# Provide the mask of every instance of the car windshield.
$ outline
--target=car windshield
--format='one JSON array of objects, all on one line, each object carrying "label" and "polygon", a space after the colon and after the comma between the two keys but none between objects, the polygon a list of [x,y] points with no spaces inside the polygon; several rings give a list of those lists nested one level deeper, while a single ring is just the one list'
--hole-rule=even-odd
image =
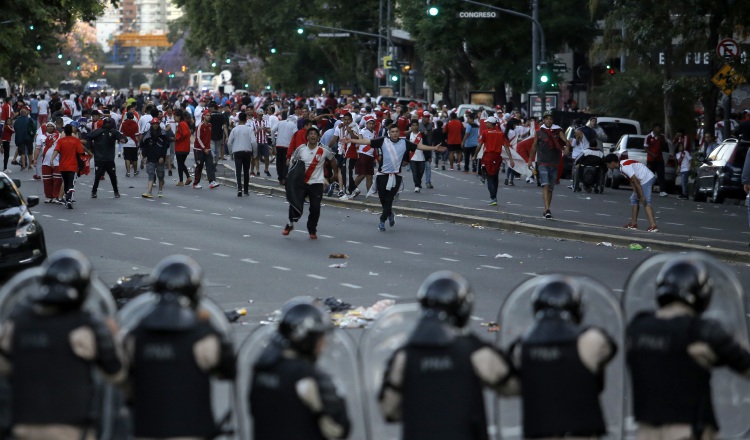
[{"label": "car windshield", "polygon": [[638,137],[634,137],[630,136],[627,140],[627,147],[625,147],[629,150],[633,150],[637,149],[642,150],[644,149],[644,138]]},{"label": "car windshield", "polygon": [[[604,131],[607,136],[607,140],[606,142],[614,144],[624,135],[629,134],[638,134],[635,126],[631,124],[627,124],[615,122],[600,122],[599,125]],[[628,143],[628,148],[630,148],[630,143]]]},{"label": "car windshield", "polygon": [[744,165],[748,151],[750,147],[750,143],[741,142],[736,148],[736,152],[732,161],[732,166],[742,169]]},{"label": "car windshield", "polygon": [[4,178],[0,178],[0,210],[4,210],[13,207],[18,207],[22,204],[20,199],[17,193],[13,187],[10,181]]}]

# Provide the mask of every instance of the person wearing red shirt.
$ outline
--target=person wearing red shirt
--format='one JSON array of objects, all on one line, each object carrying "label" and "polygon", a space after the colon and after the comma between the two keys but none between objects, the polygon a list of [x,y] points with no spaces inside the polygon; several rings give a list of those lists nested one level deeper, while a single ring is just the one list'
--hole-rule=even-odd
[{"label": "person wearing red shirt", "polygon": [[138,159],[137,136],[139,132],[139,128],[134,116],[133,112],[128,112],[120,128],[121,133],[127,138],[127,143],[123,145],[123,154],[125,162],[126,172],[126,177],[130,177],[130,168],[133,167],[133,175],[136,176],[139,174],[138,166]]},{"label": "person wearing red shirt", "polygon": [[10,157],[10,144],[15,130],[14,129],[11,118],[7,118],[4,122],[6,123],[1,127],[2,135],[2,141],[3,163],[3,172],[8,174],[9,170],[7,168]]},{"label": "person wearing red shirt", "polygon": [[400,132],[399,137],[405,137],[408,130],[410,126],[410,116],[406,107],[399,107],[399,116],[396,122]]},{"label": "person wearing red shirt", "polygon": [[312,121],[308,119],[304,119],[302,123],[302,128],[296,131],[292,138],[292,140],[287,151],[287,166],[291,158],[295,151],[299,146],[307,143],[306,135],[307,131],[312,125]]},{"label": "person wearing red shirt", "polygon": [[652,132],[647,135],[644,141],[644,148],[647,153],[647,166],[656,176],[660,191],[660,196],[665,197],[669,194],[666,192],[665,171],[665,166],[663,152],[669,152],[669,148],[662,131],[663,129],[661,123],[654,123],[652,126]]},{"label": "person wearing red shirt", "polygon": [[464,128],[456,113],[452,112],[450,115],[450,119],[443,128],[443,131],[446,135],[446,143],[448,150],[448,154],[450,167],[450,171],[454,170],[454,161],[457,165],[460,170],[460,165],[462,161],[462,147],[461,147],[463,136],[463,132]]},{"label": "person wearing red shirt", "polygon": [[490,194],[490,206],[497,206],[497,192],[499,184],[499,176],[500,166],[502,162],[502,148],[506,148],[506,153],[509,158],[511,168],[516,165],[515,164],[510,151],[510,145],[503,131],[499,129],[497,117],[490,117],[485,120],[487,129],[479,135],[479,143],[477,149],[477,155],[482,152],[481,164],[485,167],[487,187]]},{"label": "person wearing red shirt", "polygon": [[195,141],[193,146],[195,163],[195,180],[193,184],[194,189],[201,189],[200,180],[202,175],[202,171],[205,165],[210,187],[212,189],[218,186],[215,181],[215,171],[211,147],[211,136],[210,111],[207,110],[202,113],[202,123],[197,127],[196,132]]},{"label": "person wearing red shirt", "polygon": [[78,161],[80,157],[85,152],[94,155],[84,149],[83,145],[79,139],[73,135],[73,126],[69,124],[64,127],[64,136],[57,140],[57,144],[50,160],[53,164],[57,156],[60,155],[59,168],[63,183],[65,198],[64,202],[68,209],[73,209],[72,198],[74,191],[75,193],[74,184],[75,176],[78,171]]},{"label": "person wearing red shirt", "polygon": [[[191,135],[189,127],[187,123],[184,119],[182,110],[178,109],[174,111],[173,116],[178,125],[176,129],[174,146],[179,180],[177,186],[191,185],[192,180],[185,162],[190,152],[190,141]],[[186,177],[185,183],[183,183],[183,172]]]}]

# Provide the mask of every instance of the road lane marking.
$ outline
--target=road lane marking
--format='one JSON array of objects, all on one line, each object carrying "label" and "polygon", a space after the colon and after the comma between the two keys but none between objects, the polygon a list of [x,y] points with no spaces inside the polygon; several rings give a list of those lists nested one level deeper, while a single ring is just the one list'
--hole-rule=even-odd
[{"label": "road lane marking", "polygon": [[411,251],[404,251],[404,253],[414,255],[423,255],[422,253]]},{"label": "road lane marking", "polygon": [[218,216],[222,216],[224,214],[218,213],[209,213],[212,215]]},{"label": "road lane marking", "polygon": [[609,200],[603,200],[604,203],[611,203],[616,204],[614,203],[618,203],[620,202]]},{"label": "road lane marking", "polygon": [[148,241],[152,240],[150,238],[140,237],[134,237],[132,238],[144,241]]},{"label": "road lane marking", "polygon": [[243,218],[239,217],[233,217],[235,216],[229,218],[240,220],[243,220]]},{"label": "road lane marking", "polygon": [[600,216],[605,216],[609,217],[612,215],[608,214],[600,213],[595,213],[595,215]]},{"label": "road lane marking", "polygon": [[396,299],[400,298],[399,296],[391,294],[385,293],[378,293],[377,295],[387,298],[392,299]]},{"label": "road lane marking", "polygon": [[258,221],[252,221],[252,223],[259,224],[261,225],[265,223]]},{"label": "road lane marking", "polygon": [[580,213],[579,212],[581,211],[573,210],[564,210],[564,212]]},{"label": "road lane marking", "polygon": [[483,321],[483,318],[476,316],[472,315],[471,318],[472,320],[479,321]]},{"label": "road lane marking", "polygon": [[383,246],[377,245],[372,246],[375,248],[386,250],[390,250],[391,248]]},{"label": "road lane marking", "polygon": [[665,224],[670,225],[680,226],[684,226],[684,224],[676,223],[671,223],[665,222]]},{"label": "road lane marking", "polygon": [[703,229],[717,231],[721,231],[723,230],[718,228],[704,227],[700,227]]},{"label": "road lane marking", "polygon": [[167,242],[160,242],[160,244],[167,246],[173,246],[174,244]]},{"label": "road lane marking", "polygon": [[47,214],[43,214],[43,217],[48,218],[52,218],[52,215]]},{"label": "road lane marking", "polygon": [[456,198],[464,200],[468,200],[470,199],[466,197],[456,196]]},{"label": "road lane marking", "polygon": [[271,227],[278,228],[282,228],[282,226],[280,225],[270,225]]},{"label": "road lane marking", "polygon": [[58,221],[67,222],[70,220],[59,218]]},{"label": "road lane marking", "polygon": [[252,264],[256,264],[259,262],[254,260],[253,260],[249,258],[244,258],[246,259],[239,260],[245,262]]},{"label": "road lane marking", "polygon": [[480,266],[486,268],[491,269],[502,270],[502,268],[500,267],[488,265],[482,265]]},{"label": "road lane marking", "polygon": [[522,274],[526,275],[531,276],[537,277],[535,276],[540,276],[536,273],[530,272],[526,272]]},{"label": "road lane marking", "polygon": [[345,241],[348,243],[355,244],[361,244],[361,242],[354,241],[350,240]]},{"label": "road lane marking", "polygon": [[339,285],[346,287],[348,287],[354,289],[361,289],[362,287],[357,285],[346,283],[342,283]]},{"label": "road lane marking", "polygon": [[220,253],[213,253],[213,255],[220,257],[229,257],[229,255]]},{"label": "road lane marking", "polygon": [[285,271],[290,271],[291,269],[286,267],[278,266],[273,266],[274,269]]},{"label": "road lane marking", "polygon": [[333,236],[321,234],[320,236],[326,238],[331,239],[335,238]]},{"label": "road lane marking", "polygon": [[178,208],[185,209],[187,209],[187,207],[183,206],[179,206],[178,204]]},{"label": "road lane marking", "polygon": [[193,209],[193,211],[198,212],[203,212],[203,210],[197,209]]},{"label": "road lane marking", "polygon": [[126,234],[118,232],[112,232],[113,235],[123,236],[127,235]]},{"label": "road lane marking", "polygon": [[200,249],[189,247],[183,247],[183,249],[193,251],[200,251]]},{"label": "road lane marking", "polygon": [[74,225],[79,226],[85,226],[84,224],[78,223],[73,223]]},{"label": "road lane marking", "polygon": [[307,274],[308,277],[320,280],[324,280],[327,279],[326,277],[318,275],[312,274]]},{"label": "road lane marking", "polygon": [[98,231],[102,231],[103,229],[95,227],[91,227],[90,229]]},{"label": "road lane marking", "polygon": [[442,257],[439,259],[446,261],[452,262],[456,262],[460,261],[460,260],[449,258]]}]

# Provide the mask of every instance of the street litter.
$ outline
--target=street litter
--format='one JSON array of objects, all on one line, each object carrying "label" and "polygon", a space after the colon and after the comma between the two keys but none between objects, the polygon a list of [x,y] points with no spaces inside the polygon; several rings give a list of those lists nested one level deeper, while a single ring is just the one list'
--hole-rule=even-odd
[{"label": "street litter", "polygon": [[484,327],[487,327],[487,332],[498,332],[500,328],[498,323],[493,321],[488,322],[479,324]]},{"label": "street litter", "polygon": [[345,259],[350,257],[346,254],[340,253],[338,254],[331,254],[330,253],[329,258],[336,259]]},{"label": "street litter", "polygon": [[566,256],[563,258],[568,259],[583,259],[583,257],[579,256]]},{"label": "street litter", "polygon": [[473,224],[471,224],[471,228],[484,229],[484,227],[477,223]]},{"label": "street litter", "polygon": [[505,253],[503,254],[498,254],[493,258],[513,258],[512,255]]},{"label": "street litter", "polygon": [[248,311],[244,308],[237,308],[239,309],[224,311],[225,315],[229,321],[229,322],[233,323],[238,321],[241,317],[246,315]]},{"label": "street litter", "polygon": [[352,309],[352,305],[343,301],[343,300],[333,297],[328,297],[323,300],[323,304],[327,307],[330,312],[339,312]]},{"label": "street litter", "polygon": [[345,263],[340,263],[334,264],[327,266],[330,268],[343,268],[347,267],[347,262],[343,262]]},{"label": "street litter", "polygon": [[369,273],[370,276],[378,276],[379,274],[380,273],[376,273],[371,271]]},{"label": "street litter", "polygon": [[372,321],[376,319],[381,313],[395,304],[395,301],[391,299],[384,299],[378,301],[371,306],[366,308],[361,306],[343,313],[339,312],[331,313],[331,319],[334,325],[340,328],[364,328]]},{"label": "street litter", "polygon": [[596,246],[600,246],[611,247],[613,246],[611,242],[600,242],[596,244],[598,245]]},{"label": "street litter", "polygon": [[637,250],[635,251],[643,250],[643,248],[640,244],[634,243],[632,244],[630,244],[629,247],[630,250]]}]

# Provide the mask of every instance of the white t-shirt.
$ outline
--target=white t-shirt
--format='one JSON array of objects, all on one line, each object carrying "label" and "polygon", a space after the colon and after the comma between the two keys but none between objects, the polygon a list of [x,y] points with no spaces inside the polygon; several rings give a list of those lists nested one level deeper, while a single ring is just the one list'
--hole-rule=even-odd
[{"label": "white t-shirt", "polygon": [[689,152],[685,151],[676,154],[676,159],[678,164],[680,168],[679,172],[689,172],[692,158]]},{"label": "white t-shirt", "polygon": [[138,122],[139,129],[139,133],[142,134],[149,131],[150,129],[150,122],[153,118],[150,114],[146,114],[142,116],[141,116]]},{"label": "white t-shirt", "polygon": [[[424,151],[417,149],[412,156],[410,160],[413,161],[420,161],[424,162],[425,160]],[[421,133],[417,132],[418,133],[411,132],[409,135],[409,141],[416,144],[421,144]]]},{"label": "white t-shirt", "polygon": [[620,171],[630,179],[634,176],[642,183],[645,183],[654,178],[654,174],[643,164],[635,160],[628,159],[620,161]]},{"label": "white t-shirt", "polygon": [[324,184],[324,167],[326,159],[330,160],[334,158],[334,154],[322,144],[319,143],[317,147],[310,149],[307,144],[300,145],[295,151],[292,156],[292,160],[303,160],[305,167],[305,171],[309,168],[316,156],[319,146],[322,154],[318,158],[318,163],[306,184]]},{"label": "white t-shirt", "polygon": [[[342,142],[341,139],[350,137],[350,135],[342,123],[338,127],[338,128],[335,134],[339,139],[338,143],[339,145],[339,154],[344,155],[346,154],[348,148],[354,144]],[[349,127],[350,127],[355,135],[359,135],[359,129],[358,125],[354,122],[352,122]]]},{"label": "white t-shirt", "polygon": [[49,105],[48,101],[47,101],[43,99],[38,101],[38,109],[39,115],[48,115]]}]

